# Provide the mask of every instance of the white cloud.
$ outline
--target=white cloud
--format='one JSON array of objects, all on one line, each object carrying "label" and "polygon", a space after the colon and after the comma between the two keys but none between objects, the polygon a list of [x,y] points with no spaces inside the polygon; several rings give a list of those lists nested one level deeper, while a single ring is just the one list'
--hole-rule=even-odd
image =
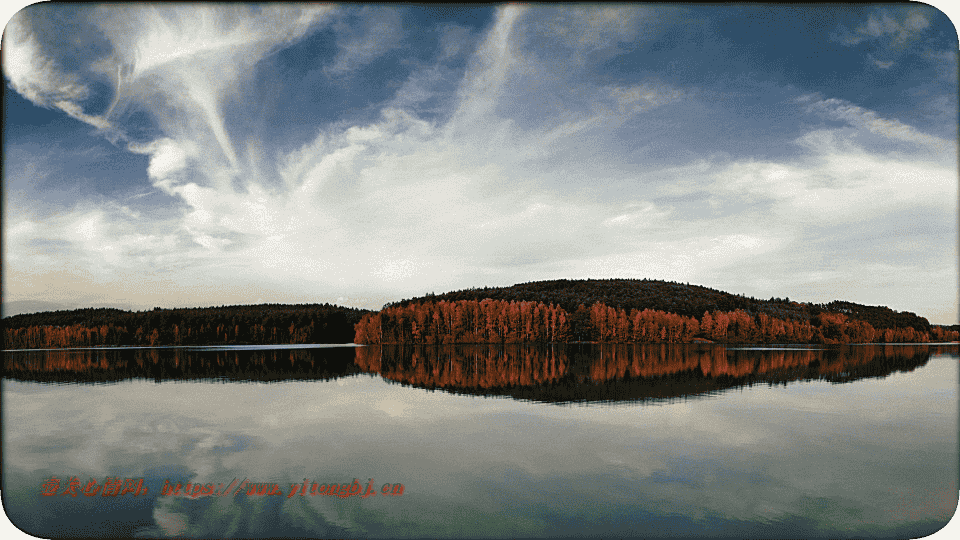
[{"label": "white cloud", "polygon": [[198,158],[198,151],[195,144],[190,141],[185,141],[180,143],[169,138],[161,138],[144,145],[132,143],[127,147],[130,151],[151,156],[147,172],[155,186],[161,187],[167,192],[171,194],[175,193],[170,182],[170,176],[186,168],[190,160]]},{"label": "white cloud", "polygon": [[398,46],[403,36],[400,13],[392,6],[364,6],[358,15],[362,21],[362,28],[356,31],[346,24],[337,25],[338,33],[338,54],[333,63],[325,71],[330,75],[335,77],[352,72],[372,61]]},{"label": "white cloud", "polygon": [[930,161],[906,161],[867,152],[852,145],[829,150],[815,146],[816,153],[798,163],[756,162],[729,163],[712,174],[713,183],[706,188],[731,202],[738,200],[769,200],[773,205],[774,227],[788,229],[810,223],[821,225],[879,219],[917,205],[936,206],[946,213],[953,210],[955,202],[956,172],[947,164]]},{"label": "white cloud", "polygon": [[642,278],[697,282],[698,278],[742,261],[776,251],[780,243],[776,238],[768,238],[736,232],[726,225],[721,234],[716,226],[709,233],[691,234],[681,240],[660,236],[654,238],[637,240],[629,251],[571,261],[568,268],[580,275],[588,275],[594,278]]},{"label": "white cloud", "polygon": [[552,6],[533,8],[523,22],[523,39],[526,50],[537,55],[539,60],[554,61],[558,55],[564,58],[564,63],[576,69],[586,67],[591,63],[601,62],[622,53],[628,48],[635,45],[638,40],[652,38],[672,15],[673,9],[660,7],[654,13],[647,7],[629,5],[605,5],[597,6],[556,7]]},{"label": "white cloud", "polygon": [[[455,95],[450,96],[453,68],[441,63],[459,54],[468,30],[447,26],[433,65],[417,65],[393,98],[384,100],[377,119],[316,125],[313,138],[295,149],[282,147],[245,124],[258,108],[250,98],[277,98],[248,91],[253,77],[272,72],[274,53],[327,23],[329,9],[151,7],[99,12],[98,24],[113,45],[113,56],[99,59],[95,68],[116,82],[116,98],[103,117],[87,116],[79,105],[81,81],[51,68],[26,40],[20,50],[52,78],[41,89],[22,73],[23,89],[51,102],[76,118],[117,130],[134,110],[155,120],[157,135],[125,144],[129,151],[150,157],[146,172],[152,185],[173,198],[161,217],[147,207],[78,205],[44,223],[17,215],[5,222],[5,258],[21,296],[37,295],[66,273],[76,290],[93,289],[148,305],[242,303],[251,290],[268,301],[303,301],[305,296],[367,298],[366,308],[425,291],[563,277],[642,277],[709,282],[750,260],[789,258],[833,226],[890,222],[902,208],[953,212],[956,199],[955,144],[842,99],[807,94],[784,112],[808,123],[789,157],[732,157],[706,148],[667,170],[643,161],[643,147],[699,129],[695,119],[664,127],[678,102],[708,111],[724,105],[705,100],[696,88],[674,86],[655,77],[612,81],[583,76],[587,65],[550,55],[550,43],[581,59],[617,55],[627,43],[646,40],[657,22],[638,9],[548,9],[511,5],[500,8],[490,29],[479,38]],[[391,9],[361,11],[361,28],[355,32],[339,30],[336,57],[316,59],[315,68],[347,74],[399,45],[399,16]],[[754,280],[783,283],[803,272],[771,263],[757,269]],[[447,98],[441,114],[424,119],[415,108],[438,92]],[[925,30],[920,18],[896,23],[911,33]],[[556,28],[556,36],[534,36],[532,28]],[[880,18],[874,31],[882,35],[891,24]],[[71,264],[51,267],[57,252]],[[110,278],[121,274],[141,288]]]},{"label": "white cloud", "polygon": [[861,24],[852,32],[844,28],[837,34],[833,35],[834,40],[846,45],[855,45],[867,40],[872,40],[888,36],[892,44],[901,45],[910,40],[914,39],[923,31],[930,26],[929,18],[917,10],[913,10],[900,19],[893,16],[884,9],[878,12],[871,14],[865,22]]},{"label": "white cloud", "polygon": [[657,208],[654,204],[648,202],[646,203],[630,203],[626,205],[625,212],[604,220],[604,225],[608,227],[626,227],[643,229],[655,227],[659,226],[667,220],[670,214],[670,210]]},{"label": "white cloud", "polygon": [[[242,69],[247,69],[266,54],[301,38],[324,18],[333,9],[325,6],[302,7],[276,4],[255,8],[251,6],[215,6],[211,5],[183,6],[148,6],[118,10],[105,7],[99,8],[96,15],[99,25],[115,46],[120,78],[134,80],[156,70],[198,67],[197,64],[218,64],[221,69],[217,73],[218,86],[225,87],[232,83]],[[227,59],[237,60],[238,64],[232,65],[220,62]]]},{"label": "white cloud", "polygon": [[[114,81],[115,97],[107,112],[108,117],[120,117],[130,110],[145,108],[151,112],[168,138],[204,146],[207,150],[207,160],[214,169],[222,170],[225,166],[235,171],[240,165],[234,139],[228,132],[222,107],[260,60],[275,51],[300,39],[310,30],[322,22],[331,8],[326,6],[303,8],[272,4],[256,10],[249,6],[149,6],[117,10],[101,6],[94,17],[103,33],[113,45],[116,56],[99,61],[94,67]],[[215,149],[219,150],[219,157],[209,153]]]},{"label": "white cloud", "polygon": [[52,104],[62,110],[72,117],[98,128],[102,130],[110,130],[113,126],[109,121],[101,117],[84,113],[81,107],[77,104],[70,101],[60,100]]},{"label": "white cloud", "polygon": [[462,132],[468,129],[491,128],[486,122],[495,121],[492,117],[495,112],[495,105],[500,96],[501,88],[505,82],[511,68],[516,61],[516,38],[514,34],[516,22],[526,9],[522,6],[514,4],[502,8],[498,11],[496,23],[468,64],[468,70],[458,94],[459,107],[448,125],[448,130],[452,133]]},{"label": "white cloud", "polygon": [[9,78],[14,89],[29,100],[41,106],[52,106],[57,102],[73,102],[84,99],[88,94],[88,89],[77,76],[64,72],[53,58],[45,56],[30,28],[28,10],[21,10],[8,23],[3,34],[3,73]]},{"label": "white cloud", "polygon": [[[488,268],[573,256],[566,243],[599,234],[602,220],[575,202],[541,192],[550,179],[524,178],[516,168],[529,160],[555,156],[551,143],[575,140],[591,130],[678,98],[679,93],[662,85],[612,86],[591,111],[524,134],[504,122],[497,132],[514,144],[498,146],[495,139],[486,141],[487,154],[448,136],[452,134],[397,108],[384,109],[381,118],[368,124],[329,129],[299,150],[278,157],[276,173],[284,182],[282,190],[269,190],[244,173],[232,132],[228,132],[220,104],[229,94],[229,88],[271,43],[241,10],[225,14],[203,8],[194,22],[177,9],[134,10],[123,22],[107,13],[101,24],[118,49],[118,95],[112,115],[130,101],[154,109],[167,135],[146,144],[129,144],[129,150],[151,156],[147,172],[154,185],[181,199],[187,210],[174,232],[181,244],[188,239],[194,245],[185,253],[201,268],[250,264],[289,277],[310,278],[320,266],[326,269],[326,281],[362,287],[365,279],[405,282],[427,268],[434,272],[417,279],[429,284],[443,260],[457,260]],[[511,34],[524,9],[514,6],[502,9],[499,20],[476,55],[462,87],[459,111],[447,127],[459,125],[483,134],[486,122],[496,122],[500,87],[516,64],[526,62],[513,47]],[[122,253],[129,234],[111,227],[96,230],[97,241]],[[576,38],[582,46],[595,46],[601,41],[603,12],[588,20],[589,32]],[[240,52],[251,56],[212,80],[205,71],[215,62],[233,61]],[[380,23],[372,24],[343,50],[358,50],[366,56],[363,40],[375,40]],[[519,206],[511,202],[522,193],[539,202]],[[602,251],[617,242],[611,238],[588,247]],[[363,240],[353,246],[347,231]]]},{"label": "white cloud", "polygon": [[819,99],[814,96],[804,96],[797,101],[804,103],[809,103],[806,108],[807,113],[818,114],[829,119],[843,121],[852,126],[889,139],[913,143],[922,148],[927,148],[938,153],[951,152],[955,147],[955,143],[930,135],[921,132],[909,125],[894,119],[883,118],[874,112],[855,105],[841,99],[832,98],[828,99]]},{"label": "white cloud", "polygon": [[77,74],[63,70],[56,58],[47,55],[39,43],[30,25],[29,10],[25,9],[17,13],[9,22],[4,31],[2,47],[3,53],[3,73],[10,81],[11,86],[24,97],[37,105],[45,107],[56,107],[76,119],[103,130],[111,129],[112,125],[107,119],[84,113],[83,108],[77,103],[89,97],[90,91]]}]

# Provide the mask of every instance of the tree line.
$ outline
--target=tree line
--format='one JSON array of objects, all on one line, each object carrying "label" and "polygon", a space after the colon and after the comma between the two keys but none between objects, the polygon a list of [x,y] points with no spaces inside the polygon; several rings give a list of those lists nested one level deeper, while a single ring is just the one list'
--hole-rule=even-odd
[{"label": "tree line", "polygon": [[[388,304],[378,313],[328,304],[227,306],[203,308],[163,309],[135,312],[104,308],[57,311],[4,317],[4,349],[141,346],[338,343],[389,344],[614,342],[619,343],[687,343],[698,340],[728,343],[909,343],[960,340],[960,327],[936,326],[911,313],[844,302],[821,305],[800,304],[777,298],[762,302],[696,286],[645,280],[562,280],[524,284],[502,289],[474,289]],[[626,307],[598,301],[568,306],[576,298],[609,298],[618,291],[627,295],[621,304],[638,305],[641,300],[655,306],[684,306],[683,313],[652,307]],[[563,297],[565,304],[535,300],[513,300],[493,298],[446,300],[451,295],[481,296],[488,293],[494,296],[531,296],[539,298]],[[690,309],[709,300],[724,305],[735,305],[738,297],[756,310],[709,308],[691,316]],[[689,295],[702,289],[706,300]]]},{"label": "tree line", "polygon": [[688,343],[697,340],[731,343],[911,343],[958,340],[960,333],[935,326],[928,331],[918,331],[912,327],[876,329],[869,322],[849,317],[843,313],[819,312],[808,320],[782,319],[759,313],[752,315],[740,309],[729,311],[706,311],[698,318],[652,309],[631,309],[615,308],[598,302],[589,307],[581,304],[572,315],[558,305],[539,302],[494,300],[488,298],[481,300],[418,302],[388,306],[377,313],[368,313],[357,323],[354,343],[362,344],[533,343],[591,341],[617,343]]},{"label": "tree line", "polygon": [[356,324],[367,311],[326,304],[288,305],[264,304],[251,306],[225,306],[205,308],[166,309],[156,308],[150,311],[134,312],[112,309],[89,309],[38,313],[4,318],[4,349],[58,348],[112,346],[144,346],[349,343],[354,337]]}]

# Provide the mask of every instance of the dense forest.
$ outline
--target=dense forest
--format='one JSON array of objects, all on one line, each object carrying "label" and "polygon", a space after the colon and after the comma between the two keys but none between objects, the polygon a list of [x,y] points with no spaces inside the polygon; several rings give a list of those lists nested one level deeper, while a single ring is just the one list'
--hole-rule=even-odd
[{"label": "dense forest", "polygon": [[651,309],[631,309],[615,308],[598,302],[589,307],[580,304],[572,314],[559,306],[540,302],[493,300],[488,298],[483,300],[432,301],[397,304],[364,316],[357,325],[355,342],[361,344],[534,343],[584,341],[615,343],[688,343],[699,340],[728,343],[819,343],[828,344],[888,342],[913,343],[935,341],[956,340],[960,334],[934,326],[930,331],[918,331],[911,326],[877,329],[868,322],[850,317],[844,313],[820,311],[808,320],[780,319],[757,311],[754,315],[739,309],[730,312],[706,310],[699,318]]},{"label": "dense forest", "polygon": [[960,327],[932,325],[917,314],[841,301],[820,304],[800,303],[786,298],[756,299],[689,284],[651,280],[608,279],[539,281],[498,288],[475,288],[405,300],[385,305],[379,313],[327,304],[228,306],[134,312],[104,308],[17,315],[3,319],[5,349],[125,346],[330,343],[389,344],[601,342],[634,343],[686,343],[702,340],[729,343],[838,343],[955,341],[960,337]]},{"label": "dense forest", "polygon": [[368,311],[326,304],[286,305],[262,304],[245,306],[226,306],[202,308],[167,309],[155,308],[151,311],[133,312],[106,308],[48,312],[18,315],[4,318],[4,349],[50,348],[101,346],[157,346],[180,345],[270,344],[349,343],[354,339],[355,325]]},{"label": "dense forest", "polygon": [[898,312],[884,306],[869,306],[840,301],[823,304],[800,303],[786,298],[759,299],[724,292],[701,286],[656,280],[622,279],[599,279],[538,281],[494,288],[474,288],[404,300],[383,307],[407,306],[412,303],[467,300],[480,301],[486,299],[520,302],[526,301],[557,305],[568,313],[575,313],[580,305],[589,307],[600,303],[618,310],[651,310],[698,318],[708,311],[729,313],[740,310],[751,316],[761,314],[782,320],[811,321],[820,312],[839,313],[868,323],[876,330],[913,328],[916,332],[929,332],[932,326],[926,319],[910,312]]}]

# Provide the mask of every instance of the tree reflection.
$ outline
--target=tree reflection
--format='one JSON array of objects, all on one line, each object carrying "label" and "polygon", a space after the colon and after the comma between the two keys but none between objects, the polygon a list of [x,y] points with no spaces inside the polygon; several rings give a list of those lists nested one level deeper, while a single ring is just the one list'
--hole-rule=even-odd
[{"label": "tree reflection", "polygon": [[474,395],[503,396],[546,402],[569,402],[673,399],[707,395],[728,389],[756,384],[785,384],[796,381],[819,380],[842,383],[869,377],[884,377],[898,371],[910,371],[925,364],[933,352],[958,354],[958,345],[872,345],[813,348],[736,348],[715,344],[663,344],[493,345],[375,346],[355,348],[198,349],[184,348],[142,348],[9,351],[4,356],[5,378],[58,383],[95,383],[132,379],[242,381],[328,380],[366,372],[403,385]]},{"label": "tree reflection", "polygon": [[670,399],[714,393],[727,389],[761,383],[776,384],[807,380],[824,380],[840,383],[868,377],[884,377],[896,371],[910,371],[926,363],[934,349],[956,351],[957,347],[905,346],[850,346],[820,349],[736,349],[710,344],[651,344],[647,345],[593,344],[543,347],[516,345],[379,346],[357,349],[356,363],[363,370],[403,384],[466,394],[511,396],[520,399],[550,402],[607,401]]},{"label": "tree reflection", "polygon": [[299,380],[329,380],[358,373],[353,348],[279,349],[254,350],[246,349],[228,349],[214,350],[179,348],[95,349],[8,351],[4,354],[5,377],[20,380],[68,383],[106,382],[133,379],[176,380],[268,381]]}]

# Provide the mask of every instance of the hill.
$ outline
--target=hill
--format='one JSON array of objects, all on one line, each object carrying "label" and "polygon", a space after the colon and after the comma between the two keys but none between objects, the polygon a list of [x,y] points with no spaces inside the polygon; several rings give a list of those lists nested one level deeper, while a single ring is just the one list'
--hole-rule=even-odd
[{"label": "hill", "polygon": [[731,312],[741,310],[752,316],[761,314],[783,320],[809,322],[821,313],[841,313],[850,318],[867,322],[877,330],[913,328],[916,332],[928,332],[931,326],[927,319],[910,312],[898,312],[884,306],[867,306],[850,302],[836,301],[826,304],[799,303],[786,298],[757,299],[696,285],[647,279],[564,280],[525,282],[508,287],[495,287],[473,288],[403,300],[383,307],[405,307],[413,303],[467,300],[479,301],[487,298],[512,302],[537,302],[557,305],[569,313],[575,313],[581,304],[588,308],[597,303],[625,311],[651,309],[700,319],[706,311]]},{"label": "hill", "polygon": [[109,308],[92,308],[16,315],[2,319],[5,349],[123,346],[332,343],[514,343],[580,341],[681,343],[702,340],[738,343],[842,343],[939,341],[957,339],[958,333],[951,328],[931,325],[925,318],[881,306],[868,306],[844,301],[816,304],[795,302],[787,298],[756,299],[696,285],[645,279],[535,281],[506,287],[473,288],[403,300],[386,305],[378,312],[325,304],[273,304],[131,311]]}]

